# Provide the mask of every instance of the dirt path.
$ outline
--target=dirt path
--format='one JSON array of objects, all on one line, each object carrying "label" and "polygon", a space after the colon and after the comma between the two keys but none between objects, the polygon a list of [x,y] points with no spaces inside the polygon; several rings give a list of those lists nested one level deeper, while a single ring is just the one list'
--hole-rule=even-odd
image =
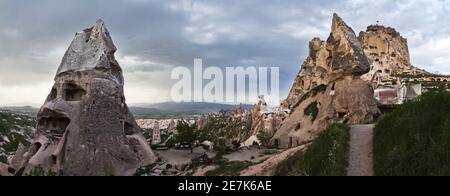
[{"label": "dirt path", "polygon": [[355,125],[351,127],[350,136],[350,146],[349,161],[349,165],[347,171],[347,176],[373,176],[373,162],[372,147],[373,131],[374,125]]}]

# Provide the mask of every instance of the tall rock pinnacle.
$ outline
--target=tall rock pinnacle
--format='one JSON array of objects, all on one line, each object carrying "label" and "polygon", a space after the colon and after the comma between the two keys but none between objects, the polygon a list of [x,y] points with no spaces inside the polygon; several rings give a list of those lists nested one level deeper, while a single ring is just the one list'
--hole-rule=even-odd
[{"label": "tall rock pinnacle", "polygon": [[327,41],[327,50],[330,51],[331,56],[328,58],[331,58],[331,70],[336,73],[341,73],[345,75],[355,75],[360,76],[368,72],[370,68],[367,58],[361,45],[353,30],[336,14],[334,13],[332,23],[332,30],[330,35]]},{"label": "tall rock pinnacle", "polygon": [[379,110],[376,101],[373,96],[374,93],[368,83],[358,78],[369,71],[370,67],[366,56],[362,47],[353,30],[336,14],[333,15],[331,32],[326,42],[316,38],[312,39],[309,44],[309,54],[302,66],[300,71],[296,78],[289,94],[285,102],[291,110],[290,116],[284,120],[272,139],[273,143],[278,146],[284,148],[296,146],[313,139],[319,133],[324,130],[331,124],[335,122],[339,122],[351,124],[363,124],[372,122],[379,114]]},{"label": "tall rock pinnacle", "polygon": [[330,37],[329,35],[327,41],[321,41],[320,38],[314,38],[309,43],[309,55],[301,67],[301,69],[295,80],[287,99],[289,105],[295,104],[296,100],[301,97],[301,95],[318,86],[327,84],[330,82],[338,80],[346,76],[360,76],[368,72],[370,68],[368,60],[360,43],[353,30],[336,14],[333,15]]},{"label": "tall rock pinnacle", "polygon": [[84,30],[80,32],[77,32],[70,46],[66,52],[57,72],[57,76],[68,72],[79,71],[77,72],[92,70],[90,71],[99,70],[106,71],[116,77],[117,81],[121,84],[123,84],[123,80],[122,71],[119,65],[115,59],[114,54],[117,50],[103,21],[99,19],[93,27]]},{"label": "tall rock pinnacle", "polygon": [[125,102],[122,71],[114,56],[116,49],[103,21],[98,20],[95,26],[77,33],[66,53],[57,72],[54,85],[49,95],[37,116],[38,124],[34,139],[26,154],[16,154],[15,158],[21,159],[22,165],[16,169],[19,174],[26,174],[38,167],[64,175],[133,175],[138,168],[153,163],[156,159],[129,110]]}]

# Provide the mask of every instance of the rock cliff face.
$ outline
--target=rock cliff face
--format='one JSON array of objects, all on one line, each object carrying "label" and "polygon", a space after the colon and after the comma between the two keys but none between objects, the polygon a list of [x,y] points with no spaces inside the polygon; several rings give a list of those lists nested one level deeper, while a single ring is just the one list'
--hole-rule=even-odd
[{"label": "rock cliff face", "polygon": [[393,75],[398,74],[423,74],[428,72],[419,69],[411,65],[407,40],[400,35],[394,28],[377,25],[370,25],[365,32],[360,32],[358,39],[361,43],[370,65],[370,71],[366,74],[362,76],[363,80],[375,82],[379,80],[385,82],[392,82],[398,79]]},{"label": "rock cliff face", "polygon": [[265,145],[259,141],[258,135],[262,133],[272,136],[280,125],[285,115],[284,111],[277,108],[269,108],[265,100],[263,95],[261,95],[258,102],[252,109],[247,111],[241,106],[236,108],[233,112],[233,118],[242,121],[244,127],[240,135],[239,140],[243,146],[253,145],[254,140],[261,145]]},{"label": "rock cliff face", "polygon": [[78,32],[67,51],[57,72],[54,85],[47,99],[38,114],[37,130],[32,143],[26,153],[19,153],[14,156],[22,162],[17,170],[19,174],[25,174],[40,166],[46,171],[57,172],[62,175],[133,175],[138,168],[153,163],[156,159],[129,110],[125,102],[122,71],[114,56],[116,50],[109,33],[102,20],[98,20],[94,27]]},{"label": "rock cliff face", "polygon": [[377,25],[370,25],[365,32],[360,32],[359,39],[370,64],[370,71],[360,78],[370,83],[375,90],[375,96],[378,102],[381,107],[390,105],[401,104],[407,100],[413,99],[425,92],[429,90],[438,88],[449,89],[449,85],[450,77],[442,75],[434,74],[428,72],[411,65],[407,40],[400,35],[394,28]]},{"label": "rock cliff face", "polygon": [[325,43],[318,38],[314,38],[309,45],[309,54],[296,79],[287,99],[287,104],[291,110],[291,114],[282,123],[272,140],[275,145],[282,148],[297,146],[302,144],[307,141],[312,140],[319,132],[324,130],[331,124],[335,122],[340,122],[352,124],[369,123],[380,113],[376,101],[373,96],[373,90],[368,83],[360,79],[360,76],[368,72],[370,68],[369,63],[361,45],[352,29],[346,25],[342,19],[335,14],[333,18],[331,34]]},{"label": "rock cliff face", "polygon": [[328,64],[331,69],[331,74],[330,81],[338,79],[343,76],[360,76],[368,72],[370,68],[367,58],[364,53],[363,49],[354,32],[337,14],[334,14],[333,18],[331,35],[329,37],[326,44],[326,47],[330,54],[328,58],[329,59]]},{"label": "rock cliff face", "polygon": [[292,87],[288,96],[286,100],[286,105],[290,106],[295,104],[302,95],[314,88],[320,85],[327,84],[329,81],[329,76],[331,61],[330,54],[326,47],[326,42],[322,41],[318,38],[314,38],[309,44],[309,54],[307,58],[303,64],[299,73],[295,79]]},{"label": "rock cliff face", "polygon": [[344,21],[336,14],[334,14],[332,24],[332,31],[327,41],[321,41],[320,38],[315,38],[309,42],[309,54],[300,71],[295,80],[287,99],[288,104],[291,105],[295,104],[302,95],[314,88],[321,85],[325,85],[344,76],[353,76],[358,77],[368,72],[370,67],[361,45],[352,29],[346,25]]}]

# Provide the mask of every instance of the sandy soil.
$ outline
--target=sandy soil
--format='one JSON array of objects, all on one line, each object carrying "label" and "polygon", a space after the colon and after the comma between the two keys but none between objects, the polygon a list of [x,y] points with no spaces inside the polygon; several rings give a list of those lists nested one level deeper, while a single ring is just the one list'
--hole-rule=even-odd
[{"label": "sandy soil", "polygon": [[351,127],[350,136],[350,144],[349,163],[347,171],[347,176],[373,176],[373,156],[372,151],[373,141],[372,143],[373,135],[373,131],[374,125],[355,125]]}]

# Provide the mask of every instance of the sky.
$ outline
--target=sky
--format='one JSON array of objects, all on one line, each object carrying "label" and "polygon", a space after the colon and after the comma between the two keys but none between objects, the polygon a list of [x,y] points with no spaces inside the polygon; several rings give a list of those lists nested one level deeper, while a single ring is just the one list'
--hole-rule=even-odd
[{"label": "sky", "polygon": [[38,106],[42,104],[50,91],[56,71],[65,52],[76,32],[94,25],[95,21],[100,18],[104,20],[117,48],[116,58],[124,70],[126,99],[128,103],[150,103],[170,101],[170,88],[177,80],[170,80],[171,69],[178,66],[193,67],[194,58],[202,58],[205,65],[222,67],[231,66],[271,66],[280,68],[280,96],[286,96],[294,79],[307,55],[308,42],[314,37],[327,38],[330,32],[332,13],[337,12],[355,32],[365,31],[366,27],[379,21],[382,25],[395,27],[408,40],[412,64],[432,72],[450,74],[450,0],[379,0],[375,1],[353,0],[338,1],[332,0],[282,0],[278,1],[260,0],[123,0],[41,0],[37,1],[17,0],[0,0],[0,105],[31,105]]}]

